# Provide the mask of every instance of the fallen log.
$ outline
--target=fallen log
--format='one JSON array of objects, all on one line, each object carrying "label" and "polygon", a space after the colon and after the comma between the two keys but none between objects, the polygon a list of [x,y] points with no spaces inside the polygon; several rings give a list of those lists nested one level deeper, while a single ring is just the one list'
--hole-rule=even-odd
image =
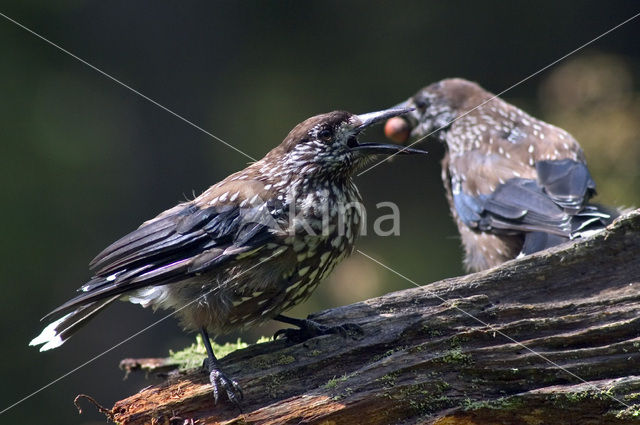
[{"label": "fallen log", "polygon": [[119,424],[276,424],[285,423],[332,424],[558,424],[640,424],[640,209],[617,220],[609,228],[591,237],[513,261],[487,271],[449,279],[314,314],[311,318],[329,326],[347,322],[360,324],[366,333],[361,339],[345,339],[338,335],[322,336],[294,345],[281,340],[257,344],[233,352],[221,360],[222,368],[244,388],[243,414],[229,402],[214,406],[207,374],[200,369],[181,373],[116,403],[107,416]]}]

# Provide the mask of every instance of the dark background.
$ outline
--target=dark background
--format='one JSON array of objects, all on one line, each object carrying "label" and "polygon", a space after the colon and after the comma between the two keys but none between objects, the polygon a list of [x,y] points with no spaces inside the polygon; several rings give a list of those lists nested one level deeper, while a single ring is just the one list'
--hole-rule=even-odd
[{"label": "dark background", "polygon": [[[123,2],[27,2],[3,3],[0,11],[258,159],[282,140],[292,126],[310,116],[339,108],[359,113],[381,109],[401,101],[426,84],[447,77],[458,76],[477,81],[491,91],[500,92],[638,12],[637,2],[347,2]],[[246,165],[248,159],[11,23],[0,16],[0,87],[2,268],[0,323],[2,362],[0,370],[1,410],[163,316],[123,303],[108,310],[61,348],[43,354],[26,344],[43,328],[38,318],[68,298],[89,276],[86,263],[103,247],[162,210],[200,191]],[[506,93],[503,97],[535,115],[569,130],[582,142],[603,203],[639,206],[640,114],[640,18]],[[423,143],[431,153],[430,160],[399,158],[357,179],[371,217],[377,217],[375,203],[392,200],[401,208],[401,236],[383,238],[372,235],[361,238],[359,248],[421,284],[462,273],[458,236],[449,218],[439,175],[440,145]],[[116,365],[124,357],[162,356],[193,341],[169,319],[0,416],[0,423],[101,423],[104,418],[90,408],[80,417],[71,402],[77,393],[88,393],[107,406],[149,384],[141,377],[123,378]],[[356,253],[293,314],[301,316],[317,310],[353,302],[412,286]],[[241,334],[248,341],[273,332],[272,326]],[[381,136],[380,129],[366,133],[369,141]]]}]

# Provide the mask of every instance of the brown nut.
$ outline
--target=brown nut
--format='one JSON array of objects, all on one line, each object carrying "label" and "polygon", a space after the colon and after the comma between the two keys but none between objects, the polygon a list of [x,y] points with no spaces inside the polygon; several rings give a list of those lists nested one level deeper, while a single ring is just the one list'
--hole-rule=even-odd
[{"label": "brown nut", "polygon": [[385,124],[384,129],[385,136],[391,140],[397,143],[405,143],[409,139],[410,133],[410,127],[408,122],[402,118],[398,117],[393,117],[388,120]]}]

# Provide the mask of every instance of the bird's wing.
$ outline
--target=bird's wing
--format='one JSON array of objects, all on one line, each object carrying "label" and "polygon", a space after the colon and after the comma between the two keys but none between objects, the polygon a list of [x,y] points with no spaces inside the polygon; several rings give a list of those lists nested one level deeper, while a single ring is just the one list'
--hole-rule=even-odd
[{"label": "bird's wing", "polygon": [[80,289],[82,293],[56,309],[51,314],[69,310],[74,307],[144,287],[176,282],[208,271],[223,264],[262,248],[270,241],[275,241],[281,231],[272,214],[279,206],[258,202],[241,207],[241,203],[225,204],[217,206],[203,206],[190,202],[181,205],[144,224],[139,228],[115,242],[100,253],[90,264],[96,275]]},{"label": "bird's wing", "polygon": [[584,161],[584,156],[578,144],[569,134],[558,128],[539,122],[533,118],[527,117],[535,126],[526,128],[517,126],[507,132],[492,128],[480,134],[475,134],[477,148],[453,157],[449,165],[453,180],[457,177],[458,183],[452,182],[453,203],[462,221],[472,229],[503,232],[544,232],[566,237],[571,235],[571,216],[579,214],[595,191],[595,186]]},{"label": "bird's wing", "polygon": [[562,236],[569,237],[571,232],[570,223],[571,217],[550,198],[534,180],[518,178],[513,178],[497,186],[495,190],[489,194],[472,196],[461,190],[460,185],[453,182],[453,199],[456,210],[460,218],[468,227],[482,231],[513,232],[532,232],[537,231],[556,234]]},{"label": "bird's wing", "polygon": [[595,183],[591,177],[586,164],[568,158],[557,160],[544,160],[536,162],[536,169],[539,184],[544,188],[545,193],[559,205],[570,213],[576,213],[583,207],[590,197],[595,194]]}]

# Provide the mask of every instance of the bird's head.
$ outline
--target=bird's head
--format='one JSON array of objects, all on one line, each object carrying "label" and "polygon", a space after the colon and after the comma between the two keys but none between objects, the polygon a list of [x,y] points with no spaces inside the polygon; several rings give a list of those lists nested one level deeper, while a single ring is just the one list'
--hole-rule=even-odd
[{"label": "bird's head", "polygon": [[362,143],[357,139],[365,129],[377,123],[410,112],[411,108],[400,108],[357,115],[344,111],[335,111],[315,116],[308,119],[297,125],[288,135],[281,144],[264,157],[267,163],[278,163],[278,168],[287,168],[303,175],[351,175],[370,160],[378,156],[388,156],[394,154],[426,154],[421,150],[408,148],[394,144],[368,143]]},{"label": "bird's head", "polygon": [[440,81],[432,84],[420,90],[414,95],[405,101],[393,107],[414,109],[403,117],[394,117],[388,120],[385,126],[385,133],[388,138],[399,143],[404,143],[411,137],[418,138],[430,135],[441,136],[448,128],[451,122],[467,111],[472,109],[484,101],[488,93],[477,84],[460,78],[454,78]]}]

